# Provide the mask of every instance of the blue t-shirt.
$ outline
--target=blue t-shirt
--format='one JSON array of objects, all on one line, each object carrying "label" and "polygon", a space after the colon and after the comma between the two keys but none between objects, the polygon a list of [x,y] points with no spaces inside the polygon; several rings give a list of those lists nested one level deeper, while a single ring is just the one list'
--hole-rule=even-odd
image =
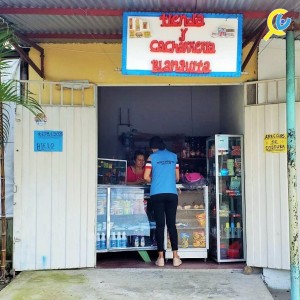
[{"label": "blue t-shirt", "polygon": [[175,171],[177,167],[178,169],[177,155],[165,149],[163,150],[159,150],[155,152],[150,155],[152,161],[147,161],[146,168],[152,170],[152,176],[150,194],[151,195],[159,194],[164,193],[168,193],[177,194],[176,183],[176,175]]}]

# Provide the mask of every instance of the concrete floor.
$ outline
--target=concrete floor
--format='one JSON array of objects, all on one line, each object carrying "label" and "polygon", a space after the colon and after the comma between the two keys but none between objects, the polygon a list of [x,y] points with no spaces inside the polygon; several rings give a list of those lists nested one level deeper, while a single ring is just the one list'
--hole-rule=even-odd
[{"label": "concrete floor", "polygon": [[98,255],[97,260],[97,269],[42,271],[22,272],[7,286],[0,293],[0,299],[12,299],[16,300],[39,299],[45,300],[50,299],[66,300],[71,299],[106,299],[110,300],[117,299],[181,299],[185,298],[192,299],[275,299],[286,300],[290,299],[289,291],[268,289],[262,281],[259,270],[250,275],[244,275],[243,270],[245,263],[229,263],[219,264],[211,260],[195,259],[185,259],[179,268],[173,268],[171,260],[168,260],[164,268],[158,268],[153,263],[156,257],[156,252],[149,252],[152,262],[145,264],[137,252],[110,253]]},{"label": "concrete floor", "polygon": [[281,290],[273,289],[269,288],[269,290],[273,298],[279,300],[290,300],[290,291],[288,290]]},{"label": "concrete floor", "polygon": [[28,271],[20,273],[11,283],[0,292],[0,299],[19,300],[36,299],[51,300],[56,299],[69,300],[86,299],[90,300],[97,299],[105,299],[109,300],[120,299],[161,299],[165,300],[172,299],[216,299],[220,300],[225,299],[274,299],[263,282],[259,274],[244,275],[241,270],[231,270],[227,269],[193,270],[181,269],[180,267],[171,269],[165,268],[141,269],[136,268],[132,269],[120,268],[122,269],[104,269],[100,268],[94,269],[67,270],[47,271]]}]

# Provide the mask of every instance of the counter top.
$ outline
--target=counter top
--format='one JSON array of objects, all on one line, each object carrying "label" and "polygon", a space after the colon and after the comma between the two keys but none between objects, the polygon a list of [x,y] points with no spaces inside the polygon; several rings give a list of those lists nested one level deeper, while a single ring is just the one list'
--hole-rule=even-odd
[{"label": "counter top", "polygon": [[[116,188],[125,188],[123,189],[130,188],[150,188],[151,184],[141,185],[116,185],[102,184],[98,184],[98,188],[101,187],[105,188],[109,187]],[[179,189],[186,189],[181,183],[177,183],[179,184],[176,184],[176,188]]]}]

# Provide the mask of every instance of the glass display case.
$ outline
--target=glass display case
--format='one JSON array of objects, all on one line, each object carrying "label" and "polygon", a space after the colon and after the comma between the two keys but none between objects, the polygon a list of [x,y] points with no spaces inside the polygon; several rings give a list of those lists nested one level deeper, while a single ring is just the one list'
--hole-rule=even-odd
[{"label": "glass display case", "polygon": [[209,253],[212,258],[218,262],[245,261],[245,232],[244,227],[245,223],[244,216],[244,173],[243,150],[243,139],[242,135],[216,135],[207,139],[207,176],[209,184],[209,209],[210,231],[210,249]]},{"label": "glass display case", "polygon": [[115,184],[117,185],[126,184],[127,165],[127,161],[125,160],[108,159],[104,158],[98,158],[98,184],[111,184],[109,185]]},{"label": "glass display case", "polygon": [[[209,246],[208,231],[208,187],[206,186],[197,190],[188,190],[182,189],[179,184],[180,192],[178,195],[178,203],[176,224],[178,235],[178,247],[179,245],[178,253],[181,258],[203,258],[206,260]],[[171,249],[170,241],[166,229],[166,235],[167,237],[166,242],[167,244],[165,256],[167,258],[172,258],[173,256]]]},{"label": "glass display case", "polygon": [[148,250],[156,249],[155,234],[155,223],[153,217],[153,213],[147,209],[147,199],[149,199],[149,192],[150,188],[147,186],[143,187],[133,186],[122,186],[98,185],[97,190],[97,219],[96,242],[96,252],[98,253],[111,251]]}]

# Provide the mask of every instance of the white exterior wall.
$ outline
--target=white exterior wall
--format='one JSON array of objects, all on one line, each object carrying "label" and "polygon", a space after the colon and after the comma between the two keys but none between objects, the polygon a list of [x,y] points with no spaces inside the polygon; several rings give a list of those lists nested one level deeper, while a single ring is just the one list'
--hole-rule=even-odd
[{"label": "white exterior wall", "polygon": [[[287,153],[264,153],[264,135],[270,133],[286,133],[285,112],[285,104],[271,104],[273,105],[251,106],[245,108],[245,166],[246,174],[245,178],[247,243],[247,264],[251,266],[260,267],[265,267],[279,269],[289,269],[289,227],[287,181]],[[300,113],[300,104],[297,102],[297,112]],[[300,140],[298,139],[297,146],[300,147]],[[298,167],[298,179],[300,174]],[[299,121],[297,124],[299,128]]]},{"label": "white exterior wall", "polygon": [[[262,39],[259,45],[258,60],[258,80],[283,78],[286,77],[286,39],[274,38],[267,41],[265,41]],[[300,41],[296,39],[295,44],[295,75],[300,77]]]},{"label": "white exterior wall", "polygon": [[[247,264],[251,266],[263,267],[264,280],[271,288],[290,288],[289,231],[288,198],[287,165],[287,153],[277,154],[264,153],[263,146],[264,133],[286,133],[286,107],[285,103],[286,93],[286,41],[282,39],[271,39],[267,42],[262,40],[259,46],[258,61],[258,79],[263,81],[257,85],[257,105],[245,107],[245,170],[246,198],[247,254]],[[295,70],[296,76],[300,76],[300,42],[295,40]],[[296,133],[297,149],[300,149],[300,121],[296,116]],[[297,164],[298,202],[300,193],[300,167],[298,158]],[[295,80],[296,100],[299,101],[299,89],[300,83],[299,78]],[[300,103],[296,103],[296,115],[300,115]],[[276,78],[283,78],[277,82]],[[265,82],[262,80],[270,80]]]},{"label": "white exterior wall", "polygon": [[[97,166],[97,136],[96,107],[58,107],[53,106],[43,108],[47,117],[47,123],[42,126],[36,125],[33,115],[18,106],[15,129],[15,183],[16,187],[14,213],[14,256],[13,263],[16,271],[26,270],[95,267],[95,213]],[[63,152],[34,152],[33,143],[34,130],[63,130]]]},{"label": "white exterior wall", "polygon": [[[264,135],[270,133],[286,133],[286,107],[285,103],[277,104],[250,106],[245,108],[245,168],[246,172],[245,181],[246,218],[247,254],[247,265],[264,268],[264,279],[271,288],[290,289],[290,264],[289,225],[288,198],[287,163],[287,153],[264,153]],[[296,163],[297,173],[297,194],[299,203],[300,187],[300,161],[298,158]],[[296,143],[296,148],[300,150],[300,140],[299,136],[300,128],[300,118],[296,119],[296,130],[297,134]],[[300,103],[296,102],[296,115],[300,115]]]}]

